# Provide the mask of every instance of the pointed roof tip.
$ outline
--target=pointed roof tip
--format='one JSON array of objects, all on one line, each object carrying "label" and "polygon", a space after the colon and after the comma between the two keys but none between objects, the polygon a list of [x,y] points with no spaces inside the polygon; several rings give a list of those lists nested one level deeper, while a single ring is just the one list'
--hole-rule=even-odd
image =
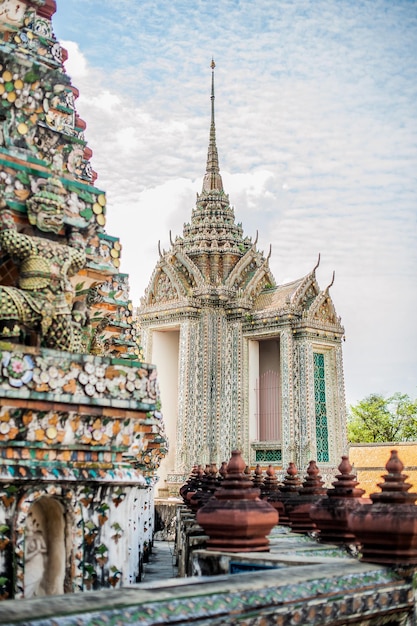
[{"label": "pointed roof tip", "polygon": [[316,264],[313,269],[312,272],[313,274],[316,271],[320,264],[321,257],[321,253],[318,254],[318,259]]},{"label": "pointed roof tip", "polygon": [[206,171],[203,182],[203,192],[219,191],[223,193],[223,185],[221,176],[219,172],[219,165],[216,141],[215,118],[215,113],[214,102],[215,98],[214,87],[214,73],[215,63],[213,57],[210,66],[212,70],[211,93],[211,117],[209,142]]},{"label": "pointed roof tip", "polygon": [[327,293],[329,289],[333,286],[335,279],[335,271],[333,271],[332,279],[329,285],[327,286],[326,291]]}]

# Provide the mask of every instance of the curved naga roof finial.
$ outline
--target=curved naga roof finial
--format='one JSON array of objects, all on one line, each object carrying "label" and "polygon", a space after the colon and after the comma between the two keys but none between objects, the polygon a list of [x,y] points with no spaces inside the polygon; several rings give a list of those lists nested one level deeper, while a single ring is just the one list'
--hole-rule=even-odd
[{"label": "curved naga roof finial", "polygon": [[162,258],[163,254],[162,256],[161,247],[161,242],[162,241],[158,240],[158,251],[161,258]]},{"label": "curved naga roof finial", "polygon": [[326,290],[327,291],[333,286],[335,278],[335,271],[333,271],[332,279],[330,283],[327,287]]},{"label": "curved naga roof finial", "polygon": [[256,245],[258,241],[258,230],[256,230],[256,235],[254,243],[253,241],[253,246],[257,246]]},{"label": "curved naga roof finial", "polygon": [[272,244],[270,244],[270,247],[269,252],[267,257],[267,261],[269,261],[270,258],[272,253]]},{"label": "curved naga roof finial", "polygon": [[170,242],[173,247],[174,244],[172,238],[172,232],[173,231],[169,230],[169,236]]},{"label": "curved naga roof finial", "polygon": [[206,172],[203,182],[203,192],[209,192],[214,190],[223,191],[223,186],[222,179],[220,174],[217,148],[216,143],[215,118],[214,99],[215,101],[214,88],[214,73],[215,63],[213,59],[210,66],[212,71],[211,100],[211,118],[209,142]]},{"label": "curved naga roof finial", "polygon": [[321,258],[321,254],[319,252],[318,257],[318,259],[316,264],[314,268],[313,269],[312,273],[314,273],[317,269],[319,267]]}]

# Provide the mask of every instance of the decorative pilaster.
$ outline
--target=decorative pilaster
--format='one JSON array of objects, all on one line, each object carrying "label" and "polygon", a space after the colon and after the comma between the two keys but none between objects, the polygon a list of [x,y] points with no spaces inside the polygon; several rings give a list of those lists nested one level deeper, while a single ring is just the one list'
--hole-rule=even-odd
[{"label": "decorative pilaster", "polygon": [[293,346],[293,340],[291,330],[287,328],[280,335],[280,344],[281,348],[280,352],[282,379],[282,436],[284,444],[283,449],[283,466],[293,461],[295,457],[297,448],[296,435],[296,429],[293,410],[294,406],[293,393],[294,395],[293,380],[294,361]]}]

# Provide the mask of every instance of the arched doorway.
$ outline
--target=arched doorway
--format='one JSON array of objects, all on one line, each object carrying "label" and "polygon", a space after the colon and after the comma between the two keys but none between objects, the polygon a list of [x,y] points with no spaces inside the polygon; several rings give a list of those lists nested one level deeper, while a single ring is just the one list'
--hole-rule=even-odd
[{"label": "arched doorway", "polygon": [[65,535],[65,523],[64,508],[56,498],[48,496],[42,496],[31,505],[27,516],[25,530],[24,598],[41,596],[63,594],[64,588],[66,560]]}]

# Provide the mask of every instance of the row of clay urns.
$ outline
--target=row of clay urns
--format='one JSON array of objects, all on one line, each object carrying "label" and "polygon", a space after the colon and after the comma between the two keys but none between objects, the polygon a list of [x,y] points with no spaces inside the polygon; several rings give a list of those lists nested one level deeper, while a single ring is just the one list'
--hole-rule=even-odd
[{"label": "row of clay urns", "polygon": [[311,506],[321,497],[326,495],[326,490],[323,485],[316,463],[312,460],[307,469],[307,474],[302,484],[294,462],[290,463],[282,485],[279,485],[273,466],[268,467],[265,478],[262,477],[262,471],[258,465],[255,470],[253,480],[254,484],[259,486],[261,490],[261,497],[267,500],[279,511],[280,525],[289,525],[294,532],[310,532],[318,529],[309,514]]},{"label": "row of clay urns", "polygon": [[[281,497],[290,526],[294,532],[317,532],[320,541],[337,544],[359,544],[362,560],[390,565],[417,565],[417,493],[408,493],[412,485],[406,482],[407,476],[401,472],[404,468],[396,450],[392,450],[386,466],[387,474],[382,476],[383,482],[379,483],[380,492],[371,494],[369,499],[363,497],[364,490],[359,488],[347,456],[343,456],[332,488],[325,490],[315,461],[311,461],[307,470],[307,475],[302,485],[297,481],[295,465],[290,464],[284,484],[279,487],[280,496],[277,491],[276,497]],[[281,515],[280,523],[286,522]]]},{"label": "row of clay urns", "polygon": [[189,478],[185,484],[180,489],[180,494],[185,504],[190,507],[194,513],[205,504],[213,495],[220,485],[226,474],[226,469],[227,463],[223,462],[219,471],[214,463],[207,465],[204,471],[201,465],[195,465],[193,468]]},{"label": "row of clay urns", "polygon": [[290,526],[293,532],[306,533],[319,533],[320,541],[341,544],[354,544],[358,541],[348,527],[348,514],[357,507],[371,501],[362,497],[364,490],[357,488],[358,483],[352,473],[352,469],[347,456],[343,456],[342,461],[338,468],[339,472],[331,489],[326,489],[315,461],[310,461],[304,481],[301,481],[294,463],[290,463],[283,483],[279,488],[280,493],[275,496],[282,501],[284,512],[280,517],[281,524]]},{"label": "row of clay urns", "polygon": [[[290,463],[284,482],[278,487],[274,469],[269,467],[264,481],[258,467],[253,480],[253,493],[250,488],[250,473],[247,468],[240,478],[239,494],[235,489],[232,499],[242,499],[241,486],[247,494],[243,499],[258,500],[261,488],[263,497],[280,515],[279,523],[289,524],[295,532],[317,532],[320,540],[338,544],[361,544],[362,559],[386,564],[399,563],[417,564],[417,508],[414,504],[417,494],[408,493],[411,485],[405,482],[407,477],[402,472],[403,467],[395,449],[386,465],[388,473],[379,485],[381,492],[374,494],[368,500],[362,497],[364,491],[359,488],[347,456],[343,456],[333,488],[325,489],[315,462],[311,460],[303,485],[299,479],[295,465]],[[201,485],[204,472],[201,468],[196,468],[197,486],[194,492],[187,492],[186,497],[201,507],[202,501],[206,503],[214,499],[226,500],[231,498],[230,486],[221,497],[217,498],[219,487],[205,490],[210,496],[195,496],[202,490]]]},{"label": "row of clay urns", "polygon": [[370,495],[370,499],[362,498],[363,490],[357,488],[357,482],[351,473],[352,469],[347,457],[342,457],[342,462],[339,466],[340,473],[333,484],[334,488],[327,490],[327,498],[320,500],[311,507],[310,514],[320,531],[320,539],[337,543],[358,543],[362,560],[386,565],[403,566],[417,566],[417,508],[415,504],[417,493],[408,493],[412,485],[406,482],[407,476],[402,473],[404,467],[396,450],[392,450],[386,466],[387,474],[382,475],[383,482],[377,484],[381,491]]},{"label": "row of clay urns", "polygon": [[410,565],[413,569],[417,564],[417,507],[415,503],[417,499],[417,493],[408,493],[412,485],[406,482],[407,476],[402,473],[404,466],[399,458],[396,450],[392,450],[390,458],[385,466],[388,473],[382,476],[384,482],[377,484],[382,491],[369,495],[373,504],[367,504],[352,511],[348,517],[349,528],[361,544],[362,559],[370,562],[404,567]]}]

